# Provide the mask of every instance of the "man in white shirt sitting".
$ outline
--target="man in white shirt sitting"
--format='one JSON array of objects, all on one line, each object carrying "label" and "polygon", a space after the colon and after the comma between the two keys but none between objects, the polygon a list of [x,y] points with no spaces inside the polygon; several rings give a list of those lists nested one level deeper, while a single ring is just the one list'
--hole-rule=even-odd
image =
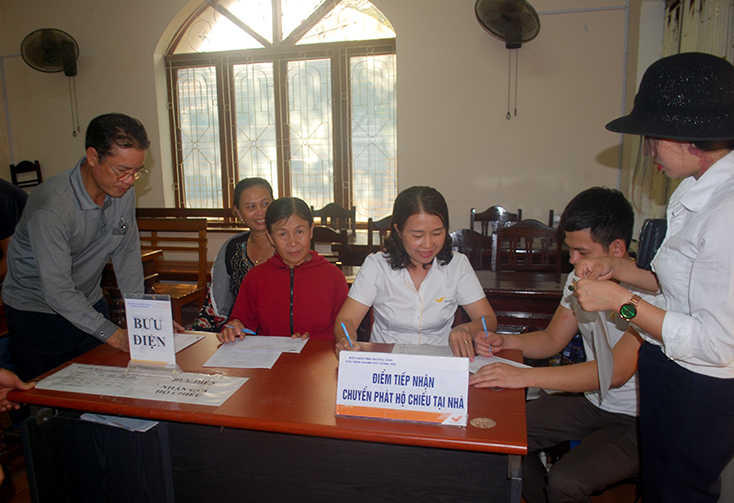
[{"label": "man in white shirt sitting", "polygon": [[[614,365],[610,389],[601,397],[598,371],[592,334],[598,319],[597,314],[584,312],[573,295],[574,275],[569,275],[561,303],[546,330],[524,334],[491,334],[476,341],[478,354],[489,355],[488,343],[494,352],[504,349],[521,349],[525,358],[542,359],[560,353],[580,330],[588,361],[574,365],[522,369],[499,363],[486,365],[470,378],[470,384],[480,387],[516,388],[533,387],[569,392],[574,394],[545,394],[527,404],[528,453],[523,462],[523,495],[528,503],[587,501],[592,492],[639,473],[638,436],[638,407],[636,378],[637,352],[642,341],[638,333],[618,312],[610,311],[601,313],[613,348]],[[628,254],[634,223],[634,214],[630,204],[618,190],[595,187],[578,194],[564,210],[560,225],[565,233],[565,241],[570,250],[570,262],[575,265],[580,259],[607,256],[631,259]],[[547,473],[537,453],[566,441],[581,442],[553,465]],[[635,292],[647,300],[655,298],[653,292]]]}]

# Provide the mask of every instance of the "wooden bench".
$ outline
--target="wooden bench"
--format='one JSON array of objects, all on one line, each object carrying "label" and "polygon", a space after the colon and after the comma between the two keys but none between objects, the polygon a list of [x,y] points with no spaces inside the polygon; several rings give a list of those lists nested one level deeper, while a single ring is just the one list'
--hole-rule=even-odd
[{"label": "wooden bench", "polygon": [[[207,209],[175,208],[136,208],[136,214],[138,218],[174,219],[178,220],[203,218],[207,220],[207,230],[226,229],[238,232],[246,230],[234,215],[233,210],[224,208]],[[198,278],[198,262],[194,260],[177,260],[169,258],[159,260],[158,268],[159,279],[165,281],[177,281],[196,282]],[[211,261],[206,266],[207,282],[211,280]]]},{"label": "wooden bench", "polygon": [[[156,294],[170,295],[174,319],[182,325],[182,308],[196,301],[200,309],[207,292],[207,219],[194,219],[162,218],[143,218],[137,217],[137,221],[141,243],[141,250],[163,250],[163,255],[156,259],[156,270],[159,275],[159,281],[152,286]],[[195,282],[168,283],[163,281],[161,271],[168,256],[175,256],[174,262],[179,261],[178,256],[193,256],[192,260],[182,260],[196,264],[197,269]]]},{"label": "wooden bench", "polygon": [[220,227],[224,224],[233,225],[237,226],[238,221],[232,210],[227,208],[213,208],[215,209],[205,208],[198,209],[190,208],[136,208],[136,214],[137,218],[174,218],[179,219],[202,218],[207,219],[209,227]]}]

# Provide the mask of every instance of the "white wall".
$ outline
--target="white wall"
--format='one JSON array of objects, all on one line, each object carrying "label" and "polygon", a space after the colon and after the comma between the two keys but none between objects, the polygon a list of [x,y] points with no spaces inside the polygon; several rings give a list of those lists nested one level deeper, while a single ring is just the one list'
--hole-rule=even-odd
[{"label": "white wall", "polygon": [[[618,186],[617,137],[603,130],[604,123],[620,114],[624,79],[625,9],[556,13],[561,2],[546,0],[532,2],[542,18],[539,36],[519,49],[518,115],[506,120],[508,88],[508,51],[502,42],[485,33],[473,15],[474,0],[453,1],[449,10],[443,0],[424,0],[418,17],[409,0],[385,2],[385,12],[396,27],[398,51],[398,104],[399,179],[401,188],[416,184],[429,184],[441,189],[449,202],[454,228],[467,226],[470,207],[482,209],[498,203],[513,211],[521,206],[524,217],[546,221],[549,208],[560,212],[574,194],[592,185]],[[594,8],[625,6],[620,0],[574,2]]]},{"label": "white wall", "polygon": [[[549,208],[560,212],[572,196],[591,185],[618,186],[620,177],[619,137],[604,130],[604,124],[622,113],[625,87],[626,0],[532,0],[541,17],[540,36],[519,49],[518,115],[507,121],[508,52],[503,43],[484,31],[474,17],[474,0],[373,0],[396,28],[398,61],[398,164],[400,189],[417,184],[432,185],[442,191],[449,203],[453,229],[468,226],[469,209],[501,204],[512,210],[522,208],[525,217],[546,220]],[[139,118],[147,127],[152,143],[146,164],[152,173],[136,186],[139,207],[173,205],[165,85],[161,55],[177,26],[201,0],[115,0],[105,1],[0,0],[0,56],[4,64],[14,160],[40,159],[46,177],[69,168],[82,156],[84,128],[94,116],[116,110]],[[76,80],[82,133],[72,137],[68,79],[62,74],[43,74],[28,67],[17,55],[23,37],[37,28],[54,27],[71,33],[79,43],[81,53]],[[11,151],[5,124],[5,108],[0,101],[0,176],[7,177]],[[634,0],[631,15],[639,17],[639,0]]]}]

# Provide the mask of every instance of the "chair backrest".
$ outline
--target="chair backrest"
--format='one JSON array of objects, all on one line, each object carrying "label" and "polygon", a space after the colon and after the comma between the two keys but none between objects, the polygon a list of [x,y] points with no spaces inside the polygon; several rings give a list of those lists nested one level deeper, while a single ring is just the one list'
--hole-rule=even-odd
[{"label": "chair backrest", "polygon": [[148,218],[137,218],[138,229],[140,233],[141,250],[154,250],[159,249],[164,251],[162,259],[166,260],[166,252],[173,252],[177,255],[196,254],[198,262],[197,275],[197,286],[206,287],[207,281],[207,219],[184,219]]},{"label": "chair backrest", "polygon": [[[11,164],[10,168],[12,183],[19,187],[29,187],[38,185],[43,182],[40,165],[38,160],[32,161],[25,160],[15,164]],[[24,176],[19,179],[18,175],[24,175],[28,173],[33,173],[33,176]]]},{"label": "chair backrest", "polygon": [[[373,221],[371,217],[368,220],[368,248],[370,252],[378,251],[383,248],[384,242],[387,236],[391,226],[392,215],[389,215],[377,221]],[[373,244],[374,238],[374,232],[379,232],[379,241],[376,246]]]},{"label": "chair backrest", "polygon": [[499,228],[510,225],[514,222],[518,222],[522,220],[522,210],[518,209],[517,213],[511,213],[501,206],[493,206],[480,213],[476,213],[475,207],[470,210],[470,229],[475,231],[474,223],[479,221],[481,229],[480,233],[486,236],[498,232]]},{"label": "chair backrest", "polygon": [[332,202],[318,210],[314,210],[313,205],[311,209],[315,220],[318,224],[327,225],[337,230],[346,230],[352,233],[356,232],[356,208],[354,205],[349,211],[336,203]]},{"label": "chair backrest", "polygon": [[562,255],[562,240],[559,230],[548,226],[536,220],[528,219],[507,227],[500,228],[498,232],[498,248],[495,268],[497,272],[510,271],[561,273]]},{"label": "chair backrest", "polygon": [[339,232],[328,226],[322,225],[315,225],[313,231],[313,237],[311,241],[311,249],[316,250],[329,261],[339,266],[344,265],[348,262],[347,237],[346,231]]},{"label": "chair backrest", "polygon": [[558,217],[558,222],[556,222],[556,217],[555,213],[553,209],[549,209],[549,221],[548,226],[555,228],[557,228],[560,222],[560,214]]},{"label": "chair backrest", "polygon": [[638,241],[638,246],[636,258],[637,267],[642,269],[651,270],[651,263],[664,239],[667,231],[667,223],[666,219],[646,219],[641,228]]},{"label": "chair backrest", "polygon": [[494,241],[491,236],[486,236],[470,229],[461,229],[455,231],[450,234],[452,241],[452,249],[461,253],[467,256],[474,270],[491,270],[494,246]]}]

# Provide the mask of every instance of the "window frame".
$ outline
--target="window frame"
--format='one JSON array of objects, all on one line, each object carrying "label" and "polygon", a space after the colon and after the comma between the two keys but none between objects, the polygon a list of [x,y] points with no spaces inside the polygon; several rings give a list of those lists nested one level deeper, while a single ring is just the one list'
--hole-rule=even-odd
[{"label": "window frame", "polygon": [[279,45],[260,48],[230,51],[166,55],[165,62],[168,96],[169,122],[173,164],[175,203],[177,208],[185,208],[185,193],[181,146],[182,140],[178,123],[178,105],[176,92],[177,70],[191,67],[214,66],[217,80],[216,88],[219,126],[219,150],[221,157],[222,204],[224,208],[232,208],[234,187],[239,177],[239,171],[234,118],[236,114],[234,108],[233,64],[273,62],[274,88],[277,95],[275,101],[278,188],[279,197],[292,195],[291,178],[287,160],[290,156],[290,140],[287,136],[287,110],[283,111],[283,105],[287,103],[287,81],[282,77],[286,74],[288,61],[329,58],[331,62],[333,157],[334,163],[333,201],[348,209],[354,205],[352,189],[353,179],[352,164],[350,58],[356,56],[396,55],[396,38],[379,39],[297,45]]}]

